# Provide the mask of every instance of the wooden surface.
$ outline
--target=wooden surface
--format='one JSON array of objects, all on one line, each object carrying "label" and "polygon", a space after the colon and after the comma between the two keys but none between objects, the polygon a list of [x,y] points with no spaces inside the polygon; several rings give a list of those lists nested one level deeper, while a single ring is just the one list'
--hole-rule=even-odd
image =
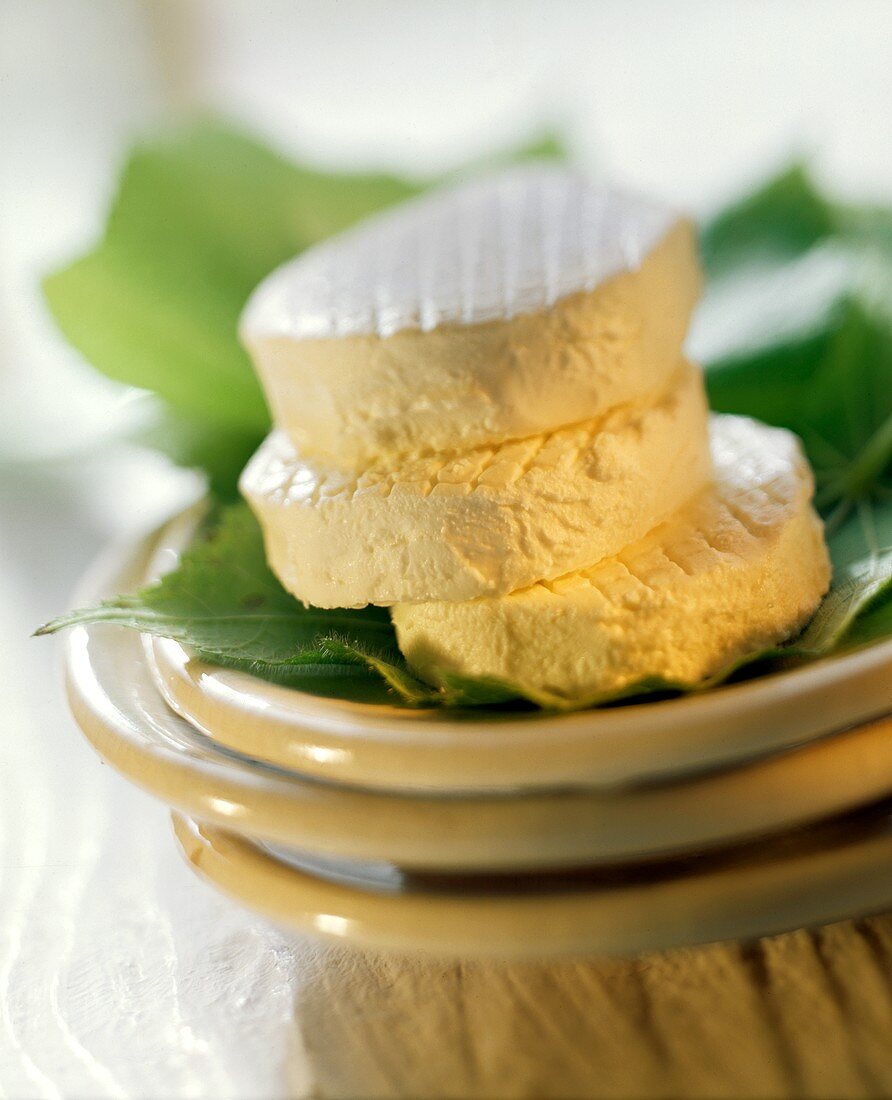
[{"label": "wooden surface", "polygon": [[331,951],[320,954],[306,972],[299,1004],[302,1054],[293,1061],[299,1073],[309,1064],[319,1095],[337,1097],[859,1097],[892,1095],[892,916],[788,935],[750,945],[720,945],[628,960],[540,965],[438,964]]},{"label": "wooden surface", "polygon": [[[721,945],[628,960],[513,966],[374,956],[290,936],[228,902],[195,878],[176,854],[166,811],[98,763],[65,712],[53,643],[26,638],[33,624],[63,605],[81,563],[104,541],[113,525],[88,510],[68,480],[41,481],[38,508],[33,484],[26,477],[0,490],[0,666],[5,670],[0,780],[0,1095],[14,1099],[35,1097],[863,1097],[892,1095],[892,916],[788,935],[754,945]],[[44,508],[66,526],[65,554],[43,537]]]}]

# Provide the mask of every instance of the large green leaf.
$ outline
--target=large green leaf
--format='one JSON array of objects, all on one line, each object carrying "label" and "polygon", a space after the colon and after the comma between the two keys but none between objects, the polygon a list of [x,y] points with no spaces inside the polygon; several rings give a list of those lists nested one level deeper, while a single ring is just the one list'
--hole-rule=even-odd
[{"label": "large green leaf", "polygon": [[[868,277],[855,266],[846,283],[832,295],[819,295],[811,309],[802,309],[802,300],[810,294],[805,285],[823,257],[819,254],[767,274],[760,271],[744,278],[765,283],[777,301],[797,317],[792,326],[786,316],[778,326],[769,312],[751,315],[752,335],[735,334],[735,346],[709,362],[706,376],[710,405],[718,411],[743,413],[796,431],[804,443],[819,484],[818,500],[822,507],[866,496],[887,481],[892,452],[892,322],[885,306],[875,302],[862,286]],[[746,292],[741,289],[739,309],[745,309]],[[875,286],[884,273],[879,272],[868,285]]]},{"label": "large green leaf", "polygon": [[[886,621],[892,633],[892,619],[879,606],[892,586],[892,504],[865,497],[851,503],[850,515],[829,533],[828,544],[833,564],[833,581],[831,590],[806,629],[795,643],[796,651],[804,655],[823,655],[841,644],[850,647],[876,636],[881,621]],[[868,608],[877,611],[870,626],[862,628],[858,616]]]},{"label": "large green leaf", "polygon": [[820,192],[805,165],[796,162],[764,183],[751,193],[725,208],[703,227],[700,237],[701,251],[708,276],[712,278],[742,263],[770,257],[774,259],[799,255],[816,243],[836,233],[842,222],[841,209],[829,202]]}]

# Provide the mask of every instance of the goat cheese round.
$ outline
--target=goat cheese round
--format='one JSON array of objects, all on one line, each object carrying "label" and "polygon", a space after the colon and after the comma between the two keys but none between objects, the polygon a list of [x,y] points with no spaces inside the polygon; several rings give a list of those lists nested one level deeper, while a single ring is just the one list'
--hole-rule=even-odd
[{"label": "goat cheese round", "polygon": [[662,205],[620,189],[596,185],[569,169],[541,164],[509,170],[488,179],[447,188],[385,212],[312,249],[272,273],[252,294],[239,329],[261,378],[275,421],[304,458],[326,458],[346,469],[360,469],[390,457],[465,450],[529,436],[592,418],[664,385],[675,368],[701,283],[693,226]]},{"label": "goat cheese round", "polygon": [[812,616],[829,584],[830,568],[820,520],[811,506],[813,478],[795,436],[742,417],[713,417],[711,441],[716,483],[646,537],[594,566],[496,598],[395,606],[391,612],[402,652],[420,677],[436,684],[445,673],[486,676],[575,699],[592,699],[653,676],[689,685],[718,672],[738,658],[792,636]]},{"label": "goat cheese round", "polygon": [[705,401],[699,369],[682,362],[665,389],[640,402],[626,404],[597,419],[509,443],[417,458],[395,467],[377,464],[357,473],[301,456],[286,433],[275,431],[249,463],[240,487],[262,526],[268,561],[286,589],[306,603],[325,608],[498,596],[615,554],[656,526],[706,484],[711,474]]}]

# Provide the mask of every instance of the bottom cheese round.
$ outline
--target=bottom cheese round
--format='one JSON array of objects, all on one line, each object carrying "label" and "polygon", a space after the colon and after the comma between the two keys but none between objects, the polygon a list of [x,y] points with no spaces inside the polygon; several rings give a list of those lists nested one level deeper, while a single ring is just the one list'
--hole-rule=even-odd
[{"label": "bottom cheese round", "polygon": [[812,475],[794,435],[742,417],[715,416],[711,425],[711,447],[715,470],[714,484],[642,539],[594,566],[496,598],[398,605],[390,609],[401,649],[418,676],[437,684],[448,673],[490,677],[576,700],[615,692],[650,677],[691,684],[713,675],[743,655],[793,636],[812,616],[829,584],[830,568],[820,520],[811,506]]}]

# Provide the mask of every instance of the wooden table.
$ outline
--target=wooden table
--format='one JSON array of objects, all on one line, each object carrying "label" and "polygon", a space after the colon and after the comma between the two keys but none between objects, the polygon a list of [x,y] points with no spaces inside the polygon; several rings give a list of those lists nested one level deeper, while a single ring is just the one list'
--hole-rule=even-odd
[{"label": "wooden table", "polygon": [[323,1096],[603,1097],[844,1097],[892,1095],[892,916],[740,945],[719,945],[627,960],[539,965],[442,964],[380,958],[329,950],[306,962],[298,1015],[303,1050],[293,1058],[298,1078],[308,1069]]}]

